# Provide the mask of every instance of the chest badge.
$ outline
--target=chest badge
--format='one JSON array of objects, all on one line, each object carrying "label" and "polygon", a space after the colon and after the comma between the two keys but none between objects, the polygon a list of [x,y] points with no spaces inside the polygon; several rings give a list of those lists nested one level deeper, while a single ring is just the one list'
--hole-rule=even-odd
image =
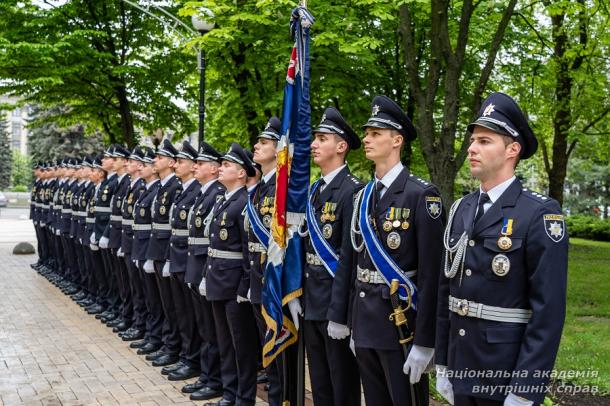
[{"label": "chest badge", "polygon": [[187,214],[186,210],[181,210],[179,214],[179,216],[182,221],[186,220],[187,216]]},{"label": "chest badge", "polygon": [[165,206],[161,206],[159,209],[159,213],[162,215],[165,215],[166,213],[166,208]]},{"label": "chest badge", "polygon": [[199,228],[202,226],[202,218],[200,217],[196,217],[195,220],[195,225],[198,229]]},{"label": "chest badge", "polygon": [[220,239],[224,241],[228,239],[228,230],[224,228],[222,228],[221,230],[220,228],[219,235]]},{"label": "chest badge", "polygon": [[397,249],[400,245],[401,241],[401,237],[400,236],[397,232],[393,231],[394,232],[389,233],[387,237],[387,244],[389,248],[393,249]]},{"label": "chest badge", "polygon": [[330,239],[332,235],[333,229],[331,224],[325,224],[322,231],[323,235],[325,239]]},{"label": "chest badge", "polygon": [[132,214],[133,210],[133,208],[130,204],[127,208],[127,210],[128,214]]},{"label": "chest badge", "polygon": [[263,223],[265,227],[270,228],[272,220],[272,217],[269,215],[265,215],[263,218]]},{"label": "chest badge", "polygon": [[510,260],[506,255],[502,254],[498,254],[493,258],[492,263],[492,270],[495,275],[502,277],[507,275],[510,269]]},{"label": "chest badge", "polygon": [[144,208],[141,208],[139,212],[140,216],[143,217],[145,216],[146,212]]},{"label": "chest badge", "polygon": [[506,251],[512,247],[512,239],[508,236],[512,235],[513,219],[503,218],[503,226],[501,232],[502,236],[497,240],[497,246],[501,249]]}]

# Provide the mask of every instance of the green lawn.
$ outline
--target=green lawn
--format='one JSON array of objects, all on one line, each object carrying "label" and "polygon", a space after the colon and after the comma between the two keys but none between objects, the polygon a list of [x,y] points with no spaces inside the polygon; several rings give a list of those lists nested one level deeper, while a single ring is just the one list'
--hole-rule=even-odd
[{"label": "green lawn", "polygon": [[598,371],[598,377],[578,377],[568,380],[572,383],[582,385],[596,385],[602,393],[610,394],[610,243],[593,241],[573,238],[570,242],[568,281],[567,313],[564,331],[555,368],[559,371]]}]

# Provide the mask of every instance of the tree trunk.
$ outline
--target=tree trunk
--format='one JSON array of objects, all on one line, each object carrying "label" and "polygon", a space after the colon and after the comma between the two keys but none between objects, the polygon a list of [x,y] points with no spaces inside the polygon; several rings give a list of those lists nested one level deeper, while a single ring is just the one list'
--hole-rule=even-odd
[{"label": "tree trunk", "polygon": [[126,87],[123,85],[117,85],[115,89],[116,96],[119,102],[119,111],[121,119],[121,128],[124,140],[127,144],[130,149],[134,148],[136,145],[136,141],[134,135],[133,118],[131,112],[130,104],[127,95]]}]

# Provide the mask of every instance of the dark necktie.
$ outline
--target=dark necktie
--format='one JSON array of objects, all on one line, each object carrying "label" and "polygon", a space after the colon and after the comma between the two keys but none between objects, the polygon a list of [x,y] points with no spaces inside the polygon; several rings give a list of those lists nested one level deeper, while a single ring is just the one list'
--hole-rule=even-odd
[{"label": "dark necktie", "polygon": [[489,203],[490,201],[488,194],[483,192],[484,193],[481,193],[479,197],[479,201],[476,215],[473,224],[476,224],[483,215],[484,213],[484,204]]},{"label": "dark necktie", "polygon": [[377,205],[379,202],[381,198],[381,193],[385,187],[383,183],[380,181],[376,181],[375,190],[375,199],[373,207],[376,209]]},{"label": "dark necktie", "polygon": [[313,199],[313,203],[316,203],[321,192],[323,187],[327,184],[326,183],[323,178],[321,178],[318,184],[318,186],[315,192],[314,193]]}]

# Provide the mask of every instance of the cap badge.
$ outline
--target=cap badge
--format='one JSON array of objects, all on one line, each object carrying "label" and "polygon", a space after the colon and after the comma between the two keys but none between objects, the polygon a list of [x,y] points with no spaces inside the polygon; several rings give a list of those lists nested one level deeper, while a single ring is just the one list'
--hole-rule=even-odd
[{"label": "cap badge", "polygon": [[372,108],[372,115],[375,116],[379,113],[380,109],[380,106],[378,105],[374,105]]},{"label": "cap badge", "polygon": [[483,112],[483,116],[486,117],[491,115],[491,113],[495,111],[495,107],[493,104],[489,104],[485,109]]}]

